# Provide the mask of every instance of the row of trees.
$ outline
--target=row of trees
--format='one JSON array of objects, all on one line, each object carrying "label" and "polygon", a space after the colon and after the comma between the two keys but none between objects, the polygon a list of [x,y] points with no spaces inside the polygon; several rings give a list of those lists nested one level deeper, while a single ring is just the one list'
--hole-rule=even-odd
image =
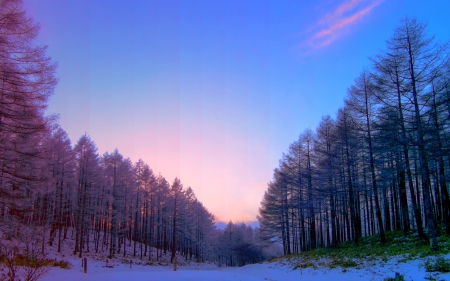
[{"label": "row of trees", "polygon": [[50,228],[49,243],[57,242],[59,251],[62,237],[66,237],[69,228],[75,230],[75,241],[74,252],[81,257],[83,252],[108,250],[110,257],[120,253],[126,255],[126,247],[132,247],[133,256],[151,256],[152,248],[156,248],[156,259],[160,257],[162,252],[170,252],[172,259],[177,252],[189,259],[203,260],[209,243],[208,236],[215,228],[213,216],[196,197],[191,187],[184,189],[181,182],[177,177],[171,184],[160,175],[156,176],[147,164],[140,160],[134,164],[117,151],[99,156],[95,144],[87,135],[81,137],[72,150],[66,132],[60,128],[56,128],[47,142],[49,160],[48,165],[48,174],[44,192],[38,194],[34,202],[34,211],[29,219],[40,224],[48,224]]},{"label": "row of trees", "polygon": [[165,254],[170,254],[172,260],[177,254],[187,259],[201,261],[207,260],[233,266],[260,261],[264,258],[259,241],[259,231],[245,225],[236,225],[230,222],[226,230],[216,229],[214,217],[196,197],[191,187],[185,188],[177,177],[171,184],[162,175],[155,175],[150,167],[141,160],[133,163],[116,151],[99,155],[95,144],[87,135],[83,135],[73,147],[66,132],[55,121],[55,117],[44,117],[48,97],[53,93],[57,81],[55,74],[56,65],[45,53],[45,47],[37,47],[32,44],[40,28],[25,14],[21,0],[5,0],[0,2],[0,208],[0,269],[3,264],[9,268],[9,279],[13,280],[20,275],[17,270],[18,257],[28,260],[44,259],[47,245],[54,246],[59,253],[65,240],[73,241],[73,253],[81,257],[87,252],[106,253],[111,257],[131,255],[143,259],[158,260]]},{"label": "row of trees", "polygon": [[155,175],[148,165],[141,160],[134,164],[117,151],[99,156],[94,142],[86,135],[82,136],[73,148],[65,131],[56,125],[48,136],[43,132],[36,159],[30,159],[26,162],[31,168],[21,167],[21,172],[31,174],[34,169],[38,168],[39,178],[29,178],[20,183],[13,183],[2,177],[3,189],[11,194],[9,203],[3,202],[0,214],[4,233],[19,230],[21,225],[32,225],[43,227],[44,231],[48,230],[48,235],[44,235],[42,245],[57,243],[57,251],[61,251],[61,243],[69,234],[75,240],[73,252],[82,258],[83,252],[101,252],[108,251],[111,258],[117,254],[126,254],[126,247],[132,247],[133,256],[151,256],[152,249],[157,249],[154,255],[158,259],[162,253],[170,252],[172,259],[177,252],[189,259],[203,260],[211,242],[209,234],[215,230],[214,217],[196,197],[191,187],[184,189],[181,182],[177,177],[171,185],[162,175]]},{"label": "row of trees", "polygon": [[54,118],[44,116],[47,100],[57,83],[55,76],[56,65],[45,54],[45,47],[37,47],[32,44],[40,28],[26,15],[20,0],[5,0],[0,3],[0,200],[0,230],[3,238],[19,237],[25,225],[39,227],[42,233],[42,251],[47,241],[51,244],[56,242],[60,252],[62,240],[66,238],[69,229],[74,231],[75,244],[73,251],[81,257],[83,252],[96,251],[108,249],[110,256],[125,252],[127,246],[133,247],[133,255],[149,255],[152,248],[157,248],[156,258],[163,252],[171,251],[172,259],[177,251],[186,256],[200,260],[204,258],[208,243],[208,233],[215,229],[213,215],[197,200],[191,188],[184,189],[178,178],[171,185],[161,176],[155,176],[149,166],[141,160],[134,164],[117,151],[99,156],[94,142],[86,135],[82,136],[73,148],[65,131],[56,124]]},{"label": "row of trees", "polygon": [[83,257],[83,253],[95,252],[108,253],[109,257],[120,255],[160,260],[163,255],[170,253],[172,259],[178,255],[190,260],[215,262],[220,265],[233,266],[242,266],[249,263],[259,262],[275,254],[276,247],[266,249],[267,245],[261,242],[258,228],[230,222],[224,230],[217,229],[214,223],[214,217],[196,197],[191,187],[184,189],[181,182],[177,177],[171,185],[162,175],[156,176],[147,164],[140,160],[134,164],[117,151],[99,156],[95,144],[87,135],[83,135],[73,148],[65,131],[56,124],[50,134],[43,140],[39,159],[42,163],[40,180],[27,182],[26,194],[16,199],[22,204],[3,205],[1,216],[2,231],[10,236],[23,237],[17,232],[24,232],[24,225],[33,226],[31,231],[39,232],[33,242],[40,245],[40,252],[45,252],[46,245],[55,246],[58,252],[66,239],[74,240],[73,254]]},{"label": "row of trees", "polygon": [[405,19],[387,42],[385,50],[371,59],[372,65],[370,69],[363,70],[349,89],[342,108],[340,108],[335,119],[328,116],[324,117],[315,132],[306,129],[282,157],[261,203],[259,219],[265,239],[281,241],[286,254],[327,246],[333,246],[342,241],[352,240],[357,244],[360,237],[380,233],[381,243],[385,242],[385,231],[401,229],[405,232],[415,228],[420,237],[429,241],[432,250],[438,250],[437,238],[440,225],[450,235],[450,206],[448,185],[450,169],[450,64],[448,43],[440,44],[426,33],[426,26],[414,19]]}]

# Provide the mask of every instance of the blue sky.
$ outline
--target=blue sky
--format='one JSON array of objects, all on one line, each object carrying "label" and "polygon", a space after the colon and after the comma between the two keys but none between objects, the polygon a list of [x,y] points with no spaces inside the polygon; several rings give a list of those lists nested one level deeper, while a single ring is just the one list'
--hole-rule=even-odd
[{"label": "blue sky", "polygon": [[48,53],[58,64],[59,83],[49,103],[47,114],[59,114],[61,124],[74,143],[85,131],[93,138],[101,153],[115,149],[134,161],[141,158],[170,181],[179,176],[184,185],[192,187],[200,201],[222,221],[255,221],[260,201],[282,154],[305,128],[315,129],[324,114],[333,116],[342,104],[347,90],[364,67],[370,67],[369,56],[377,55],[402,19],[413,16],[428,24],[428,31],[441,41],[448,40],[448,16],[450,1],[386,0],[301,1],[163,0],[159,1],[67,0],[24,0],[28,14],[41,24],[41,30],[37,43],[48,45]]}]

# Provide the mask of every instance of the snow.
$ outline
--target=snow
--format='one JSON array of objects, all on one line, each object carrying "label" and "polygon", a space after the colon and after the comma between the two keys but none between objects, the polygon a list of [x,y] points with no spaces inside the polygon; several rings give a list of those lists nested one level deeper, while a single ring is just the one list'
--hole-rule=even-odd
[{"label": "snow", "polygon": [[[289,262],[280,262],[256,264],[237,268],[230,267],[220,268],[210,264],[201,264],[178,267],[177,271],[173,271],[173,266],[155,266],[133,265],[131,269],[129,265],[115,263],[113,268],[106,268],[104,262],[88,259],[88,273],[84,274],[81,265],[81,259],[68,259],[74,266],[71,270],[56,268],[52,268],[48,274],[40,280],[45,281],[76,281],[81,280],[104,281],[181,281],[185,280],[206,281],[212,280],[227,281],[267,281],[330,280],[334,281],[339,280],[351,281],[355,280],[383,280],[387,277],[394,277],[396,272],[405,275],[405,280],[424,280],[428,277],[432,277],[436,280],[450,280],[450,273],[443,274],[427,273],[423,265],[427,258],[405,262],[399,262],[399,259],[392,259],[387,262],[379,262],[357,269],[353,268],[345,270],[341,268],[329,269],[322,268],[314,269],[310,268],[293,270]],[[445,257],[450,258],[450,254]]]},{"label": "snow", "polygon": [[[218,267],[214,264],[202,263],[186,260],[182,256],[178,256],[178,267],[175,273],[170,262],[170,253],[165,254],[157,261],[155,256],[156,250],[151,248],[152,257],[150,262],[148,256],[141,259],[132,256],[132,247],[128,245],[126,258],[121,254],[117,254],[115,258],[107,258],[107,251],[99,253],[82,253],[88,260],[87,274],[83,273],[81,259],[72,254],[74,245],[72,238],[67,238],[62,245],[61,253],[56,253],[56,245],[46,247],[49,258],[68,261],[73,265],[72,269],[53,268],[39,281],[78,281],[83,280],[91,281],[205,281],[215,280],[222,281],[290,281],[309,280],[337,281],[341,280],[348,281],[365,280],[382,281],[387,277],[394,277],[396,272],[404,275],[406,281],[426,280],[426,277],[431,277],[435,280],[445,280],[450,281],[450,273],[443,274],[429,273],[425,272],[424,263],[433,257],[418,258],[404,263],[405,257],[392,258],[386,262],[380,261],[366,261],[361,268],[351,268],[347,269],[339,268],[330,269],[319,266],[315,269],[310,268],[302,269],[292,269],[302,262],[294,258],[280,260],[276,262],[250,265],[242,267]],[[327,264],[326,259],[316,263]],[[121,262],[133,262],[132,267],[128,264]],[[445,258],[450,260],[450,254],[446,254]],[[106,259],[110,267],[106,267]]]}]

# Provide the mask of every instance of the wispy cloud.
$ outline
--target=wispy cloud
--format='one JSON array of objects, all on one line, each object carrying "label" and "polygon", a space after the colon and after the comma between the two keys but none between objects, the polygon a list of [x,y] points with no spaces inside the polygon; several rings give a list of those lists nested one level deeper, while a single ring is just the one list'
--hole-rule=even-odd
[{"label": "wispy cloud", "polygon": [[354,8],[359,4],[360,4],[361,0],[351,0],[342,4],[335,10],[331,13],[329,13],[319,21],[323,24],[327,24],[330,22],[335,20],[335,19],[343,16],[343,14]]},{"label": "wispy cloud", "polygon": [[309,50],[309,51],[327,46],[344,35],[344,30],[349,26],[356,23],[356,22],[367,14],[385,0],[348,0],[321,18],[313,27],[314,32],[301,44]]}]

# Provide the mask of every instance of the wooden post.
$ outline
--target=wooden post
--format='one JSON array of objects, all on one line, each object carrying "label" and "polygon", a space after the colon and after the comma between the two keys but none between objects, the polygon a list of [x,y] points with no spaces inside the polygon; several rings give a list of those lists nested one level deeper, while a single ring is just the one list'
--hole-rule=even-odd
[{"label": "wooden post", "polygon": [[173,262],[173,266],[175,272],[177,269],[177,257],[174,257]]},{"label": "wooden post", "polygon": [[299,265],[301,276],[302,274],[302,269],[303,259],[300,259]]},{"label": "wooden post", "polygon": [[132,267],[132,260],[130,260],[130,270]]},{"label": "wooden post", "polygon": [[84,273],[87,273],[87,258],[86,257],[83,259],[84,263],[83,261],[84,267]]}]

